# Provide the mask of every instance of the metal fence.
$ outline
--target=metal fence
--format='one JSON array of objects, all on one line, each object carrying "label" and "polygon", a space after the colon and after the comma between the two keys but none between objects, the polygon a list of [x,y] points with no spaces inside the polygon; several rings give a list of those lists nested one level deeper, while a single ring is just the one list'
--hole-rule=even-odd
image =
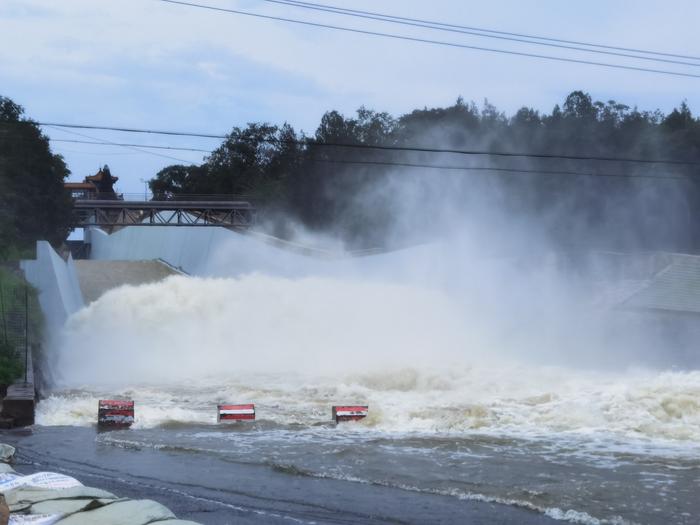
[{"label": "metal fence", "polygon": [[72,193],[73,199],[82,200],[115,200],[131,202],[166,201],[195,201],[222,202],[241,201],[254,202],[258,200],[258,196],[251,194],[193,194],[155,193],[150,192],[138,193],[118,193],[110,192],[106,193],[96,192],[83,192],[77,191]]},{"label": "metal fence", "polygon": [[24,370],[24,377],[25,383],[27,378],[29,347],[31,343],[33,315],[36,307],[33,303],[33,293],[27,284],[8,285],[6,280],[0,279],[0,340],[6,349],[10,349],[16,358],[22,362]]}]

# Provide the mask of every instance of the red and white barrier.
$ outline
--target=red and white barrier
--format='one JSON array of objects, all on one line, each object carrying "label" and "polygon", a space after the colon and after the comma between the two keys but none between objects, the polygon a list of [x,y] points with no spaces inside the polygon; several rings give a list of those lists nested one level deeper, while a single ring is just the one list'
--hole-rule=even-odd
[{"label": "red and white barrier", "polygon": [[99,400],[98,405],[98,426],[105,427],[130,427],[134,421],[134,401],[116,400]]},{"label": "red and white barrier", "polygon": [[[98,407],[98,427],[130,427],[134,422],[134,400],[99,400]],[[255,404],[223,404],[217,405],[217,422],[226,421],[246,421],[255,420],[256,416]],[[332,409],[332,419],[337,423],[349,421],[358,421],[367,417],[369,405],[334,405]]]},{"label": "red and white barrier", "polygon": [[255,420],[255,404],[244,404],[230,405],[217,405],[217,421],[230,421]]},{"label": "red and white barrier", "polygon": [[341,406],[332,406],[332,418],[337,423],[347,421],[358,421],[368,416],[368,405],[343,405]]}]

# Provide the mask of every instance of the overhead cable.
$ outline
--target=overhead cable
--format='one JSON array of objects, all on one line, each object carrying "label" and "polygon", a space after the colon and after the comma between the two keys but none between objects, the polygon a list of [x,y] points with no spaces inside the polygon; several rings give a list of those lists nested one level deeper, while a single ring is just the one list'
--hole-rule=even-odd
[{"label": "overhead cable", "polygon": [[[356,149],[363,149],[393,151],[467,155],[477,156],[520,157],[548,159],[578,160],[593,161],[622,162],[653,164],[700,166],[700,161],[689,161],[670,159],[660,159],[598,156],[556,154],[529,152],[516,152],[423,147],[419,146],[401,146],[325,142],[313,140],[269,139],[262,138],[257,140],[268,143],[293,144],[304,146],[333,147]],[[41,126],[65,128],[90,129],[133,133],[191,137],[217,139],[229,139],[229,135],[176,131],[171,131],[135,128],[77,124],[36,122]],[[240,141],[247,140],[241,136]]]},{"label": "overhead cable", "polygon": [[[629,174],[590,172],[570,170],[550,170],[513,168],[486,166],[463,166],[427,163],[404,162],[398,161],[363,160],[341,159],[321,159],[312,157],[304,159],[314,163],[364,165],[386,167],[400,167],[460,171],[481,171],[515,173],[524,173],[548,175],[562,175],[621,178],[635,178],[679,180],[688,180],[687,176],[666,175],[662,176],[642,174]],[[177,150],[211,153],[214,151],[197,148],[112,142],[108,143],[99,142],[63,139],[51,139],[52,142],[62,142],[94,145],[132,147]],[[288,153],[283,155],[290,156]]]},{"label": "overhead cable", "polygon": [[261,0],[270,3],[283,5],[365,19],[385,22],[407,26],[423,28],[447,32],[515,42],[591,53],[650,61],[675,64],[696,67],[700,67],[700,62],[691,62],[668,58],[661,58],[653,56],[646,56],[624,52],[599,49],[591,49],[574,45],[544,41],[529,40],[525,38],[495,34],[489,34],[465,28],[448,27],[442,24],[414,19],[408,20],[403,17],[342,8],[321,4],[305,2],[299,2],[292,0]]},{"label": "overhead cable", "polygon": [[[88,135],[66,129],[60,129],[67,127],[58,125],[45,124],[46,126],[62,132],[98,141],[105,145],[115,145],[115,143]],[[124,145],[123,147],[136,151],[147,154],[181,162],[189,162],[172,156],[146,150],[143,150],[136,146],[132,146]]]},{"label": "overhead cable", "polygon": [[616,46],[548,37],[469,26],[393,15],[383,13],[373,12],[315,3],[293,0],[262,0],[274,3],[283,3],[289,5],[295,5],[299,7],[318,8],[323,8],[335,10],[337,12],[353,13],[380,17],[388,19],[427,24],[435,26],[487,33],[498,35],[504,35],[544,41],[614,50],[685,59],[700,61],[700,57],[688,55]]},{"label": "overhead cable", "polygon": [[94,145],[126,147],[134,147],[150,149],[157,149],[196,152],[212,153],[212,150],[198,148],[154,145],[126,143],[91,141],[72,139],[56,139],[50,138],[51,142],[72,143]]},{"label": "overhead cable", "polygon": [[[304,160],[316,163],[360,165],[383,167],[415,168],[460,171],[476,171],[518,173],[526,173],[542,175],[563,175],[614,178],[634,178],[668,180],[690,180],[686,175],[653,175],[637,173],[633,174],[590,172],[570,170],[555,170],[527,169],[487,166],[463,166],[439,164],[395,161],[332,159],[321,159],[314,157],[309,157]],[[105,146],[124,147],[140,153],[152,153],[143,149],[161,149],[208,153],[213,153],[213,150],[199,148],[170,146],[99,141],[89,141],[73,139],[49,139],[53,142],[70,143]],[[189,161],[169,156],[158,155],[187,164]],[[77,151],[73,153],[87,153],[85,152]],[[285,152],[284,156],[291,156]],[[296,156],[302,156],[301,152]]]},{"label": "overhead cable", "polygon": [[263,14],[177,0],[158,0],[166,3],[226,13],[297,24],[314,27],[379,37],[443,46],[516,56],[520,56],[562,62],[583,64],[611,68],[693,78],[700,78],[700,74],[689,73],[677,71],[656,69],[636,66],[594,61],[590,60],[562,57],[502,49],[491,48],[410,36],[347,27]]}]

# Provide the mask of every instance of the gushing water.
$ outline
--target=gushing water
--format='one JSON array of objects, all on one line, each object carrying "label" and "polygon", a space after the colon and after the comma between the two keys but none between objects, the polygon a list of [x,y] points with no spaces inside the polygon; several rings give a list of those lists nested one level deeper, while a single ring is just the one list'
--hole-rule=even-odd
[{"label": "gushing water", "polygon": [[[54,390],[38,405],[37,424],[94,426],[98,398],[124,396],[136,402],[136,423],[130,430],[97,435],[100,444],[138,449],[144,447],[219,456],[233,461],[262,463],[284,473],[399,487],[404,490],[516,505],[576,523],[606,523],[688,521],[693,514],[700,449],[700,370],[672,368],[668,347],[642,322],[610,307],[604,298],[619,296],[618,289],[593,286],[591,279],[569,279],[550,264],[496,258],[476,260],[463,254],[472,250],[452,243],[343,262],[307,261],[291,256],[274,259],[285,272],[249,273],[232,271],[225,248],[206,273],[227,277],[173,277],[158,283],[114,289],[71,317],[51,350]],[[257,421],[248,425],[217,425],[215,407],[221,403],[256,403]],[[368,403],[367,419],[335,428],[330,422],[330,406],[341,403]],[[264,271],[266,257],[254,263]]]},{"label": "gushing water", "polygon": [[290,279],[251,274],[240,278],[213,279],[173,277],[161,283],[115,289],[73,316],[65,328],[55,368],[61,389],[80,389],[72,395],[53,396],[41,404],[40,424],[92,424],[97,392],[118,392],[135,398],[140,405],[138,425],[146,427],[177,421],[215,423],[214,404],[224,401],[255,401],[260,417],[281,424],[310,424],[327,421],[329,406],[335,402],[369,402],[372,408],[366,427],[394,432],[489,432],[528,435],[586,434],[692,442],[700,438],[700,372],[580,369],[570,366],[532,363],[500,350],[496,338],[447,292],[406,284],[392,284],[324,278]]}]

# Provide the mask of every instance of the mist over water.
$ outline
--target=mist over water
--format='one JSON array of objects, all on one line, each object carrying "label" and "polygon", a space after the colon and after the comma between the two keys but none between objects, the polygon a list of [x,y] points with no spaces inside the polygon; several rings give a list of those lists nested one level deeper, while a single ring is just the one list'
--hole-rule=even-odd
[{"label": "mist over water", "polygon": [[[529,184],[541,178],[513,179],[486,174],[476,176],[427,170],[419,176],[400,172],[386,175],[353,195],[346,227],[376,224],[381,246],[397,248],[361,257],[350,257],[327,231],[323,237],[288,224],[292,244],[331,246],[320,258],[230,233],[230,240],[219,244],[194,277],[172,277],[161,283],[114,289],[70,318],[54,346],[52,369],[56,388],[139,392],[138,387],[172,393],[186,387],[209,392],[200,399],[196,393],[178,408],[197,421],[210,421],[210,415],[191,415],[188,404],[206,406],[219,401],[253,401],[271,406],[270,417],[282,422],[303,420],[305,402],[323,419],[331,402],[370,402],[373,415],[368,424],[395,430],[451,430],[496,429],[526,432],[601,431],[630,435],[688,440],[700,433],[700,408],[694,399],[700,388],[696,356],[676,350],[663,326],[646,317],[619,309],[620,302],[654,272],[629,272],[625,262],[617,272],[602,271],[610,260],[578,244],[627,246],[652,227],[645,223],[636,231],[631,220],[642,212],[657,189],[669,208],[683,196],[665,181],[639,186],[605,186],[610,192],[600,194],[601,220],[591,222],[577,207],[577,191],[590,196],[604,184],[586,177],[571,180],[571,195],[551,194],[558,199],[534,212],[537,193]],[[568,232],[571,242],[562,245],[562,232]],[[274,219],[261,227],[275,230]]]},{"label": "mist over water", "polygon": [[[212,279],[173,277],[162,283],[114,290],[74,316],[67,325],[57,366],[63,381],[69,384],[122,384],[126,381],[173,383],[192,378],[215,375],[233,376],[252,372],[326,374],[382,369],[393,366],[441,364],[445,367],[471,348],[477,354],[479,347],[464,328],[458,310],[448,297],[438,291],[397,284],[353,282],[328,278],[305,278],[297,280],[257,275],[234,279]],[[99,326],[121,327],[106,338]]]},{"label": "mist over water", "polygon": [[[525,507],[556,519],[585,524],[692,522],[700,452],[700,371],[675,369],[649,360],[659,339],[641,344],[645,329],[623,338],[631,326],[625,317],[607,327],[604,320],[614,315],[576,279],[570,282],[548,265],[523,266],[494,257],[471,265],[473,277],[445,281],[436,275],[459,263],[438,257],[458,248],[445,242],[363,259],[321,271],[323,277],[278,277],[258,273],[224,278],[172,277],[160,283],[112,290],[68,320],[54,365],[58,381],[53,393],[38,405],[37,424],[94,426],[97,399],[122,396],[136,401],[136,422],[130,430],[98,435],[100,445],[212,455],[226,461],[263,464],[283,473],[389,486],[411,491]],[[255,402],[257,420],[249,425],[221,425],[216,422],[216,404]],[[330,406],[345,403],[367,403],[370,415],[360,423],[331,425]],[[530,279],[518,281],[514,275],[525,270]],[[542,291],[535,301],[530,293],[532,285]],[[495,287],[506,295],[492,297]]]},{"label": "mist over water", "polygon": [[[567,206],[563,201],[549,216],[531,217],[499,205],[500,187],[452,182],[438,190],[417,180],[390,178],[358,202],[357,213],[382,202],[392,220],[381,232],[385,246],[397,248],[355,258],[332,243],[334,251],[311,256],[293,246],[284,249],[232,233],[191,276],[177,276],[158,283],[113,289],[74,315],[51,345],[52,389],[38,407],[38,425],[94,425],[97,399],[126,396],[136,402],[136,421],[132,429],[97,436],[101,444],[138,449],[142,447],[215,455],[233,461],[261,463],[291,474],[392,486],[405,490],[517,505],[575,523],[692,522],[700,449],[700,371],[692,340],[648,316],[619,307],[659,269],[644,255],[603,254],[590,249],[565,249],[549,237]],[[256,421],[249,425],[217,425],[215,407],[221,403],[256,403]],[[332,404],[368,403],[370,415],[360,423],[330,425]],[[300,228],[291,243],[329,245]],[[625,231],[609,229],[610,238],[624,237]]]},{"label": "mist over water", "polygon": [[41,424],[93,423],[97,392],[121,394],[140,399],[138,425],[146,427],[177,422],[215,423],[214,405],[220,402],[257,402],[259,418],[282,424],[314,424],[328,421],[330,404],[346,402],[370,403],[371,413],[364,427],[391,432],[488,432],[527,436],[577,434],[691,443],[700,438],[700,372],[662,366],[648,356],[662,357],[665,352],[641,325],[600,306],[600,297],[549,265],[524,265],[505,258],[489,258],[470,263],[468,276],[446,281],[444,274],[457,274],[461,262],[441,257],[460,248],[454,243],[440,243],[358,260],[324,276],[291,278],[260,274],[223,278],[172,277],[160,283],[114,289],[69,319],[61,338],[54,367],[57,387],[75,395],[44,400],[39,420]]}]

